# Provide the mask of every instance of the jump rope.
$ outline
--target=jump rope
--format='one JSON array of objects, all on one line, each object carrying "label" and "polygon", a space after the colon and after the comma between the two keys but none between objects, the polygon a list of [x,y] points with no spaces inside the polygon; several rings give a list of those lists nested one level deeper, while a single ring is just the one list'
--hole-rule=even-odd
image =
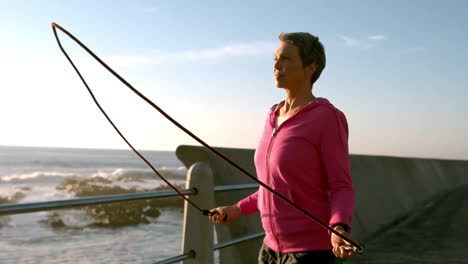
[{"label": "jump rope", "polygon": [[77,38],[65,29],[54,22],[52,22],[52,28],[59,47],[78,75],[85,86],[96,105],[112,126],[119,135],[126,143],[156,174],[182,198],[192,206],[198,210],[204,215],[211,216],[219,213],[217,212],[212,212],[207,209],[203,209],[185,196],[172,184],[160,174],[148,160],[138,151],[130,143],[117,127],[101,106],[82,75],[63,47],[57,33],[57,28],[70,38],[82,48],[114,76],[142,99],[149,104],[167,119],[180,129],[209,150],[228,163],[240,171],[245,175],[256,182],[261,186],[280,198],[293,207],[310,218],[322,227],[346,241],[352,245],[352,247],[345,247],[346,250],[354,251],[360,254],[364,251],[363,246],[333,229],[319,219],[267,185],[252,175],[247,171],[235,163],[218,151],[206,143],[190,131],[175,120],[158,106],[136,89],[128,82],[105,63]]}]

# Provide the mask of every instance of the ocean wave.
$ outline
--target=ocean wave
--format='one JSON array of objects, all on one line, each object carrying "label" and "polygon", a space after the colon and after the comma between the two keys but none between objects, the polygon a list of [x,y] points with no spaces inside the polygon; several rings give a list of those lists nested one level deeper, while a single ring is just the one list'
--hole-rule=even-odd
[{"label": "ocean wave", "polygon": [[[133,170],[118,168],[112,171],[100,171],[92,175],[92,177],[100,177],[124,182],[133,181],[143,181],[146,179],[159,179],[158,175],[157,175],[151,170]],[[185,167],[168,167],[164,166],[156,169],[164,178],[169,179],[185,179],[186,175],[186,171]]]},{"label": "ocean wave", "polygon": [[0,196],[0,204],[8,204],[15,203],[24,198],[25,197],[27,192],[31,190],[31,188],[29,187],[23,186],[25,187],[19,187],[15,188],[8,193],[4,194],[2,195],[4,196]]},{"label": "ocean wave", "polygon": [[53,178],[60,177],[60,178],[73,176],[77,176],[77,172],[69,172],[49,171],[35,171],[35,172],[16,174],[4,175],[0,176],[0,181],[7,182],[28,181],[41,178]]},{"label": "ocean wave", "polygon": [[[3,204],[9,204],[16,203],[22,199],[26,196],[26,192],[30,191],[32,189],[29,187],[19,187],[14,189],[0,197],[0,205]],[[0,228],[8,224],[9,223],[11,218],[8,216],[0,216]]]},{"label": "ocean wave", "polygon": [[[86,226],[105,227],[119,227],[131,225],[150,223],[151,219],[160,216],[159,209],[165,207],[176,207],[181,209],[184,201],[179,197],[165,197],[167,198],[131,201],[85,207],[82,209],[87,215],[93,219],[91,223],[86,223]],[[77,177],[70,177],[63,180],[56,188],[58,190],[71,193],[76,197],[82,197],[104,195],[109,195],[167,190],[171,188],[167,186],[160,186],[156,188],[150,189],[135,187],[124,188],[115,184],[110,180],[99,176],[85,179]],[[61,228],[70,226],[64,218],[64,214],[54,213],[48,216],[48,223],[55,228]],[[182,188],[184,187],[181,183],[177,188]]]},{"label": "ocean wave", "polygon": [[114,185],[109,185],[113,182],[106,178],[99,176],[94,176],[96,177],[88,178],[70,177],[63,180],[56,188],[58,190],[67,192],[72,193],[77,197],[82,197],[100,195],[108,195],[130,193],[134,193],[140,191],[142,191],[135,187],[126,189],[120,186]]},{"label": "ocean wave", "polygon": [[48,213],[46,223],[55,228],[69,228],[80,229],[85,228],[93,224],[94,221],[92,217],[88,215],[85,211],[77,209],[71,210],[65,210],[55,211]]},{"label": "ocean wave", "polygon": [[[122,194],[131,193],[137,193],[155,191],[171,190],[171,187],[164,185],[153,188],[143,188],[140,186],[134,186],[126,188],[115,184],[108,179],[101,177],[85,178],[85,179],[77,177],[68,177],[61,182],[56,188],[58,190],[74,194],[74,196],[79,197]],[[184,202],[178,197],[164,197],[166,198],[156,199],[155,203],[162,207],[173,206],[181,206]],[[174,184],[179,189],[185,188],[184,184]],[[169,199],[171,198],[178,198],[176,199]]]},{"label": "ocean wave", "polygon": [[[80,169],[82,170],[77,169],[65,171],[63,170],[53,171],[49,170],[45,171],[36,171],[24,173],[17,173],[4,175],[0,175],[0,182],[35,182],[40,181],[42,182],[50,180],[54,181],[62,179],[65,177],[73,177],[73,176],[86,178],[93,177],[98,177],[125,182],[133,181],[140,182],[146,179],[160,179],[153,171],[148,169],[140,170],[135,170],[123,168],[110,168],[108,169]],[[175,167],[162,166],[156,169],[162,176],[168,179],[176,179],[185,180],[187,169],[183,166]]]}]

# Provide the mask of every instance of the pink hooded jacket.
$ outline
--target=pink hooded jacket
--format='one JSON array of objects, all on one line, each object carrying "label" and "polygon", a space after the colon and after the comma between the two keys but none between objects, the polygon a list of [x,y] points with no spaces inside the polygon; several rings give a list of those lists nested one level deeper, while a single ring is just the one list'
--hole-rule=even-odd
[{"label": "pink hooded jacket", "polygon": [[[255,153],[255,165],[258,179],[263,182],[330,226],[340,223],[350,227],[354,210],[354,194],[350,172],[348,145],[348,128],[345,115],[324,98],[317,98],[285,121],[275,130],[276,119],[283,102],[269,112],[261,139]],[[332,248],[330,240],[330,233],[311,219],[261,186],[258,191],[247,197],[237,203],[243,215],[248,215],[259,211],[266,235],[264,241],[266,245],[277,252],[283,253],[316,250],[328,250]]]}]

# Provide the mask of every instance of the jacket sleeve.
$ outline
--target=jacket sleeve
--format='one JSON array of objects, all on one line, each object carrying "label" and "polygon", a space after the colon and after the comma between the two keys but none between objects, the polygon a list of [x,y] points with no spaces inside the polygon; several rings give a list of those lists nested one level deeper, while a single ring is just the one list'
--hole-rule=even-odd
[{"label": "jacket sleeve", "polygon": [[333,226],[339,224],[343,224],[350,232],[355,203],[355,198],[350,171],[349,153],[348,146],[348,127],[345,115],[337,109],[333,109],[332,113],[325,122],[324,130],[322,136],[321,151],[323,164],[325,168],[327,176],[330,195],[330,200],[331,216],[329,226]]},{"label": "jacket sleeve", "polygon": [[258,198],[258,191],[256,191],[256,192],[239,201],[237,204],[237,206],[241,209],[242,215],[249,215],[259,211],[257,204]]}]

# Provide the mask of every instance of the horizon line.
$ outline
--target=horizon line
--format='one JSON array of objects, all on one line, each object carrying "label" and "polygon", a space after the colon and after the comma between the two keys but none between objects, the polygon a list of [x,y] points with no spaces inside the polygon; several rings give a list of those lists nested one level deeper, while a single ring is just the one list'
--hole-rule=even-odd
[{"label": "horizon line", "polygon": [[[35,148],[62,149],[85,150],[98,150],[106,151],[104,150],[126,151],[134,151],[130,148],[101,148],[81,147],[45,146],[35,146],[13,145],[4,145],[0,144],[0,149],[1,147],[10,148]],[[357,153],[349,153],[349,156],[369,156],[376,157],[399,158],[419,159],[436,160],[459,161],[468,161],[468,159],[458,158],[450,158],[452,159],[447,158],[427,157],[405,156],[401,156],[381,154]],[[137,149],[138,151],[157,152],[171,152],[175,153],[177,150],[166,150],[144,149]],[[255,150],[252,148],[237,148],[218,146],[214,146],[214,148],[218,148],[241,149],[248,149]],[[193,146],[202,147],[204,146],[190,145],[185,146]],[[182,144],[178,146],[185,145]]]}]

